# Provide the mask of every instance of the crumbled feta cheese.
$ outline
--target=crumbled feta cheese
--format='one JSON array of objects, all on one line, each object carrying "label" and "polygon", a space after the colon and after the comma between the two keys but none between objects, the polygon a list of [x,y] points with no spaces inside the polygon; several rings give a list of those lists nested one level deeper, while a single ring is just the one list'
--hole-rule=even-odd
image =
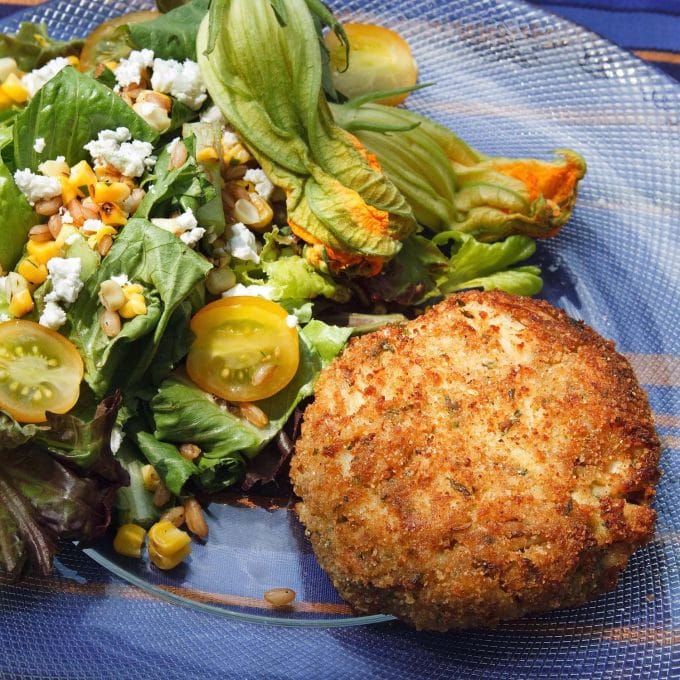
[{"label": "crumbled feta cheese", "polygon": [[21,192],[25,195],[30,205],[34,205],[38,201],[56,196],[61,195],[62,189],[61,184],[58,178],[50,177],[34,174],[28,169],[18,170],[14,173],[14,179]]},{"label": "crumbled feta cheese", "polygon": [[34,97],[41,87],[71,63],[64,57],[58,57],[49,61],[45,65],[26,74],[22,78],[22,83],[27,90],[30,98]]},{"label": "crumbled feta cheese", "polygon": [[51,329],[56,330],[65,324],[67,319],[65,311],[54,301],[51,300],[46,302],[45,306],[39,320],[39,324]]},{"label": "crumbled feta cheese", "polygon": [[243,177],[245,181],[254,184],[257,194],[266,201],[270,199],[274,189],[274,185],[264,171],[258,167],[254,169],[248,169]]},{"label": "crumbled feta cheese", "polygon": [[0,313],[0,323],[2,323],[10,320],[10,316],[6,314],[2,313]]},{"label": "crumbled feta cheese", "polygon": [[83,238],[82,237],[79,233],[75,232],[71,234],[65,239],[64,243],[68,246],[72,245],[79,240]]},{"label": "crumbled feta cheese", "polygon": [[122,274],[111,276],[110,279],[111,280],[117,283],[122,287],[128,284],[129,283],[129,279],[127,275],[123,273]]},{"label": "crumbled feta cheese", "polygon": [[46,147],[46,140],[42,137],[36,139],[33,145],[33,148],[36,153],[42,153]]},{"label": "crumbled feta cheese", "polygon": [[62,224],[73,224],[73,218],[70,212],[63,206],[59,210],[59,214],[61,218]]},{"label": "crumbled feta cheese", "polygon": [[169,94],[193,110],[198,110],[206,100],[207,96],[206,88],[203,82],[198,64],[191,60],[187,59],[182,63],[172,59],[168,60],[156,58],[153,63],[153,73],[151,79],[152,89],[159,92]]},{"label": "crumbled feta cheese", "polygon": [[86,219],[81,228],[82,233],[89,235],[95,234],[101,229],[105,227],[104,223],[98,219],[91,219]]},{"label": "crumbled feta cheese", "polygon": [[240,143],[240,139],[234,132],[229,130],[225,130],[222,135],[222,145],[229,147],[234,145]]},{"label": "crumbled feta cheese", "polygon": [[49,273],[48,278],[51,282],[52,286],[52,291],[45,296],[46,301],[74,303],[83,286],[83,283],[80,278],[82,264],[79,258],[69,258],[53,257],[47,263],[47,268]]},{"label": "crumbled feta cheese", "polygon": [[175,219],[179,227],[186,231],[197,227],[198,223],[195,217],[191,208],[188,208],[185,212],[176,217]]},{"label": "crumbled feta cheese", "polygon": [[169,128],[171,124],[171,120],[166,110],[161,106],[155,102],[147,101],[142,102],[135,102],[132,108],[147,124],[162,133]]},{"label": "crumbled feta cheese", "polygon": [[217,106],[213,104],[200,115],[200,122],[211,123],[218,123],[221,125],[227,124],[220,110]]},{"label": "crumbled feta cheese", "polygon": [[93,158],[96,167],[108,164],[120,171],[124,175],[130,177],[140,177],[146,170],[154,165],[156,161],[156,157],[152,155],[153,148],[150,143],[137,140],[131,140],[131,132],[126,127],[119,127],[115,130],[103,130],[99,132],[97,140],[93,140],[84,146]]},{"label": "crumbled feta cheese", "polygon": [[201,227],[195,227],[182,233],[179,237],[184,243],[190,247],[194,246],[202,239],[205,234],[206,230]]},{"label": "crumbled feta cheese", "polygon": [[115,454],[119,451],[124,437],[125,436],[121,427],[115,424],[111,431],[110,444],[111,453]]},{"label": "crumbled feta cheese", "polygon": [[257,264],[260,260],[256,239],[254,234],[242,223],[238,222],[228,227],[227,232],[225,236],[227,240],[226,245],[226,250],[233,256],[242,260],[250,260]]},{"label": "crumbled feta cheese", "polygon": [[134,50],[129,54],[127,58],[122,58],[114,72],[117,83],[121,87],[125,87],[134,84],[140,84],[142,80],[142,72],[146,69],[152,67],[154,59],[154,51],[147,49]]},{"label": "crumbled feta cheese", "polygon": [[298,319],[296,315],[292,314],[287,316],[285,322],[287,327],[292,328],[296,328],[298,325]]},{"label": "crumbled feta cheese", "polygon": [[273,287],[265,285],[250,285],[246,286],[239,283],[234,286],[230,289],[222,293],[222,297],[245,296],[250,296],[261,297],[269,300],[273,299],[274,293]]}]

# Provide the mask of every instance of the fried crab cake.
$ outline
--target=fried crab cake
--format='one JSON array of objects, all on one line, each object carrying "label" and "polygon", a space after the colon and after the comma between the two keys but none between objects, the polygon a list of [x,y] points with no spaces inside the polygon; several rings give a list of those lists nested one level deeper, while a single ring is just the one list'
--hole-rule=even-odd
[{"label": "fried crab cake", "polygon": [[656,512],[650,507],[657,479],[660,448],[647,399],[625,358],[593,330],[542,301],[495,292],[470,291],[450,297],[411,322],[387,327],[357,339],[319,377],[313,403],[307,408],[290,472],[300,499],[299,512],[319,561],[340,593],[358,612],[388,612],[420,629],[442,630],[489,626],[531,613],[578,605],[614,587],[632,552],[652,537]]}]

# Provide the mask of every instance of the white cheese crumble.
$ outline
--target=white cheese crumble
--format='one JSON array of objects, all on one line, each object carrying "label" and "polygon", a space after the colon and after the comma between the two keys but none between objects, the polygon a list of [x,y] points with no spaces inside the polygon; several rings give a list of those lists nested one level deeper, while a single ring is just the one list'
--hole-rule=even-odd
[{"label": "white cheese crumble", "polygon": [[2,323],[10,320],[10,316],[6,314],[2,313],[0,313],[0,323]]},{"label": "white cheese crumble", "polygon": [[83,286],[83,283],[80,278],[82,264],[79,258],[69,258],[53,257],[47,262],[48,278],[51,282],[52,286],[52,291],[45,296],[46,301],[73,303],[77,298]]},{"label": "white cheese crumble", "polygon": [[54,301],[51,300],[46,302],[45,306],[39,319],[39,324],[48,328],[55,330],[57,330],[67,322],[66,312]]},{"label": "white cheese crumble", "polygon": [[241,222],[237,222],[227,228],[225,249],[233,256],[242,260],[250,260],[257,264],[260,260],[258,249],[258,245],[254,234]]},{"label": "white cheese crumble", "polygon": [[63,206],[59,210],[59,214],[61,218],[62,224],[73,224],[73,218],[70,212]]},{"label": "white cheese crumble", "polygon": [[270,199],[274,191],[274,185],[264,171],[258,167],[254,169],[248,169],[244,176],[244,180],[253,184],[258,195],[267,202]]},{"label": "white cheese crumble", "polygon": [[104,228],[105,226],[101,220],[89,218],[90,219],[86,219],[81,228],[82,233],[88,235],[96,234],[99,230]]},{"label": "white cheese crumble", "polygon": [[122,287],[126,285],[130,282],[128,277],[126,274],[122,273],[121,274],[109,277],[111,278],[109,279],[117,283]]},{"label": "white cheese crumble", "polygon": [[272,300],[275,292],[273,287],[265,285],[250,285],[246,286],[242,284],[238,283],[230,289],[222,293],[222,297],[245,296],[250,296],[261,297],[265,299]]},{"label": "white cheese crumble", "polygon": [[147,49],[134,50],[129,54],[127,58],[122,58],[114,72],[117,83],[119,87],[126,87],[133,84],[140,84],[142,79],[142,74],[145,69],[152,67],[154,59],[154,51]]},{"label": "white cheese crumble", "polygon": [[65,240],[64,243],[68,246],[72,245],[79,240],[83,238],[82,237],[78,232],[70,234]]},{"label": "white cheese crumble", "polygon": [[180,240],[190,247],[194,246],[202,239],[205,234],[206,230],[201,227],[196,227],[186,231],[179,236]]},{"label": "white cheese crumble", "polygon": [[152,155],[154,149],[150,143],[137,140],[131,140],[131,132],[126,127],[119,127],[114,130],[103,130],[99,132],[97,140],[93,140],[84,146],[93,158],[96,167],[110,164],[124,175],[130,177],[140,177],[149,168],[153,167],[156,161],[156,157]]},{"label": "white cheese crumble", "polygon": [[211,123],[218,123],[222,125],[226,124],[226,120],[224,118],[221,111],[217,106],[213,104],[201,114],[199,118],[200,122]]},{"label": "white cheese crumble", "polygon": [[26,74],[22,78],[22,83],[27,90],[30,98],[34,97],[41,87],[55,76],[66,67],[70,65],[69,60],[64,57],[58,57],[48,61],[45,65]]},{"label": "white cheese crumble", "polygon": [[289,314],[286,318],[285,322],[287,327],[291,328],[295,328],[298,326],[299,322],[297,316],[293,314]]},{"label": "white cheese crumble", "polygon": [[33,145],[33,148],[36,153],[42,153],[46,147],[46,140],[42,137],[38,137],[35,141]]},{"label": "white cheese crumble", "polygon": [[153,73],[151,79],[152,89],[159,92],[169,94],[193,110],[198,110],[206,100],[207,96],[206,88],[203,82],[198,64],[191,60],[187,59],[182,63],[172,59],[168,60],[156,58],[153,63]]},{"label": "white cheese crumble", "polygon": [[177,236],[186,244],[191,247],[196,245],[205,234],[206,230],[199,226],[192,210],[189,208],[183,213],[175,217],[169,218],[153,218],[151,221],[154,225]]},{"label": "white cheese crumble", "polygon": [[17,186],[27,199],[31,207],[38,201],[60,195],[62,191],[61,184],[58,178],[44,176],[35,174],[28,169],[18,170],[14,173],[14,179]]},{"label": "white cheese crumble", "polygon": [[240,143],[240,139],[234,132],[229,130],[225,130],[222,135],[222,144],[225,146],[230,147],[236,144]]}]

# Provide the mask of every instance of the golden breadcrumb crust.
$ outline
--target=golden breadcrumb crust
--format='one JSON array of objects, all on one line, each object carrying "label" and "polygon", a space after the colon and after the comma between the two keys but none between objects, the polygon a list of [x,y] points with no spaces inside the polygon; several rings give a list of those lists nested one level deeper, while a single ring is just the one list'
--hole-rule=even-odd
[{"label": "golden breadcrumb crust", "polygon": [[545,302],[498,292],[470,291],[450,297],[412,321],[356,338],[319,378],[313,403],[307,408],[290,472],[300,499],[299,512],[319,561],[341,594],[359,612],[388,612],[422,630],[489,626],[530,613],[577,605],[613,587],[633,551],[652,537],[656,513],[650,507],[657,479],[660,448],[647,400],[626,360],[596,332]]}]

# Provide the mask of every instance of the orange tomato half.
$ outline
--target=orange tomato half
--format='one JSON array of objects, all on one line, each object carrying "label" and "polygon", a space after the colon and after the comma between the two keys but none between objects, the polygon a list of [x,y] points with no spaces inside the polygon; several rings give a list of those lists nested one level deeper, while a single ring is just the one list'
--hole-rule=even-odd
[{"label": "orange tomato half", "polygon": [[256,401],[276,394],[293,379],[299,364],[299,341],[296,327],[288,325],[288,312],[275,302],[252,296],[235,296],[221,299],[205,306],[192,318],[190,326],[195,337],[188,354],[186,367],[191,380],[204,390],[229,401]]}]

